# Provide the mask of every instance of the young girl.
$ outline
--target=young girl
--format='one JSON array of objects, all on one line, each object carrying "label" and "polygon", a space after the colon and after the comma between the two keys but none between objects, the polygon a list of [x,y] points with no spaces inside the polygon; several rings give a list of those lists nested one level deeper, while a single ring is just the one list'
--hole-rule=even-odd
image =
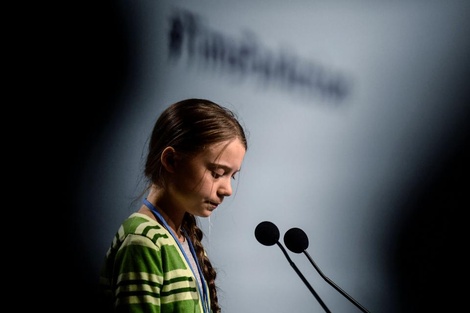
[{"label": "young girl", "polygon": [[107,253],[100,277],[100,284],[112,301],[114,312],[141,312],[182,313],[186,312],[217,313],[221,311],[218,301],[215,281],[216,273],[201,243],[203,234],[196,221],[196,217],[208,217],[223,202],[224,198],[232,195],[232,181],[240,170],[247,147],[245,132],[233,112],[213,102],[203,99],[187,99],[169,106],[158,119],[151,135],[144,172],[148,184],[141,208],[125,220],[117,232]]}]

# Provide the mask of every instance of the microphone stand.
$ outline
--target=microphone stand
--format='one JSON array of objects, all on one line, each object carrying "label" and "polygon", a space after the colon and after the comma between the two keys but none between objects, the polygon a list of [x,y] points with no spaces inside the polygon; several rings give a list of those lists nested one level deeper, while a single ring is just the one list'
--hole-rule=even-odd
[{"label": "microphone stand", "polygon": [[[284,254],[290,264],[295,271],[305,284],[310,291],[314,296],[323,308],[327,313],[331,313],[331,312],[315,291],[313,288],[299,270],[294,263],[290,258],[283,246],[278,241],[277,244],[281,250]],[[317,267],[314,264],[315,268]]]},{"label": "microphone stand", "polygon": [[322,273],[322,272],[310,256],[306,250],[303,250],[304,253],[320,275],[326,281],[351,302],[363,312],[367,313],[371,313],[366,309],[349,295],[332,281]]}]

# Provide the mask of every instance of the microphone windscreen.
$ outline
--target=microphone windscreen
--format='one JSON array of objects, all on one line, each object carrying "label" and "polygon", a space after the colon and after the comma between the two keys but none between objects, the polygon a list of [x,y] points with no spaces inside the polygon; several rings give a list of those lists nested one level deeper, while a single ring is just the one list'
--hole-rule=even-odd
[{"label": "microphone windscreen", "polygon": [[280,235],[280,234],[279,230],[277,226],[271,222],[267,221],[262,221],[264,222],[259,223],[256,228],[255,231],[255,236],[258,241],[262,244],[268,246],[274,245],[275,244],[279,241]]},{"label": "microphone windscreen", "polygon": [[309,243],[308,238],[304,231],[299,228],[291,228],[285,233],[284,238],[284,242],[287,248],[291,251],[295,253],[300,253],[304,251],[308,248]]}]

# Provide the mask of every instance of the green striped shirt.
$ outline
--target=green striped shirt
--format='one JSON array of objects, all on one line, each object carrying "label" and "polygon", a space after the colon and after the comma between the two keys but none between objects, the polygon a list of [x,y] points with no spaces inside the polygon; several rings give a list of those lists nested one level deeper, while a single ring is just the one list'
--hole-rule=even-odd
[{"label": "green striped shirt", "polygon": [[203,313],[202,303],[198,291],[197,282],[178,245],[167,229],[154,220],[143,214],[133,213],[121,226],[115,236],[105,258],[100,277],[100,285],[105,294],[113,303],[116,312],[151,313],[169,313],[173,312],[184,313]]}]

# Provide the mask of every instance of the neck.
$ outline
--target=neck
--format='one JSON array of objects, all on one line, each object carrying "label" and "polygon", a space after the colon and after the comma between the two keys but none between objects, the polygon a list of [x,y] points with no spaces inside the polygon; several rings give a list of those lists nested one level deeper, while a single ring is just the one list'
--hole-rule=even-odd
[{"label": "neck", "polygon": [[174,212],[170,211],[168,212],[163,209],[157,204],[155,207],[165,220],[168,225],[173,231],[180,240],[184,239],[183,234],[182,236],[181,228],[184,216],[179,216],[175,214],[170,214]]},{"label": "neck", "polygon": [[[184,241],[184,237],[182,235],[181,228],[183,221],[185,212],[177,210],[172,203],[169,203],[163,195],[162,191],[152,187],[147,197],[147,199],[157,210],[165,220],[168,225],[180,240]],[[139,210],[140,212],[150,216],[155,219],[150,209],[144,206]]]}]

